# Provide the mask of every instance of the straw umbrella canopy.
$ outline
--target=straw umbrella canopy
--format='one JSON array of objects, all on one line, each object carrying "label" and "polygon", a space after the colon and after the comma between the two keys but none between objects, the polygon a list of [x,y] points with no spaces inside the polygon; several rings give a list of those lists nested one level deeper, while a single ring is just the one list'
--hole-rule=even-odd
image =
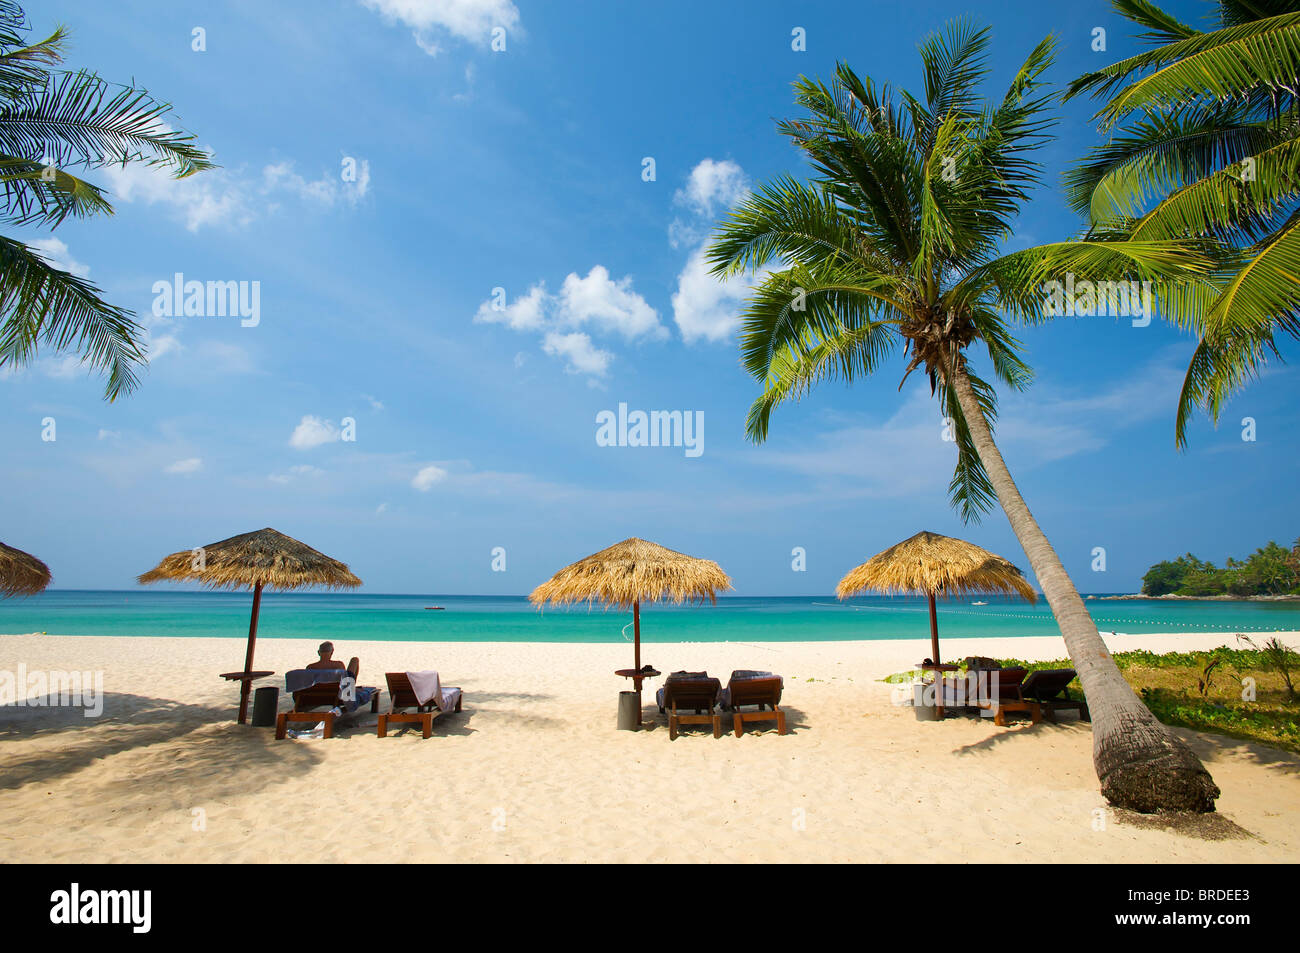
[{"label": "straw umbrella canopy", "polygon": [[20,595],[32,595],[45,589],[51,581],[51,573],[46,564],[34,556],[18,549],[0,543],[0,599]]},{"label": "straw umbrella canopy", "polygon": [[1006,559],[963,540],[924,531],[879,553],[844,576],[836,588],[840,600],[868,590],[886,593],[922,593],[928,596],[933,663],[940,663],[935,598],[940,593],[948,597],[969,593],[999,593],[1020,595],[1032,603],[1036,601],[1036,594],[1019,569]]},{"label": "straw umbrella canopy", "polygon": [[318,586],[335,589],[361,586],[361,581],[345,564],[271,528],[242,534],[193,550],[177,552],[166,557],[153,569],[139,576],[138,581],[143,584],[165,581],[196,581],[210,588],[253,589],[253,598],[245,665],[240,679],[242,683],[238,721],[242,724],[246,719],[261,595],[264,586],[282,591]]},{"label": "straw umbrella canopy", "polygon": [[[716,603],[716,592],[732,589],[731,580],[716,562],[679,553],[652,542],[633,537],[625,540],[561,569],[551,579],[535,588],[528,598],[536,605],[602,602],[607,606],[633,609],[635,671],[641,671],[639,611],[641,603],[660,602],[682,603],[692,601]],[[641,690],[641,676],[633,676],[637,692]]]}]

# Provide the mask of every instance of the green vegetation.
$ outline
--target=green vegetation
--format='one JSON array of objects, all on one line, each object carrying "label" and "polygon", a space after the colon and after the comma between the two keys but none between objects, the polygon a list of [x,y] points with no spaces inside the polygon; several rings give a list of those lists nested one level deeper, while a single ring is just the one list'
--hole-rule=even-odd
[{"label": "green vegetation", "polygon": [[1151,596],[1171,594],[1189,596],[1210,596],[1219,595],[1238,596],[1300,594],[1300,538],[1289,550],[1272,541],[1243,561],[1229,557],[1224,568],[1217,568],[1213,563],[1203,562],[1189,552],[1175,560],[1158,562],[1144,575],[1142,593]]},{"label": "green vegetation", "polygon": [[[1300,753],[1300,704],[1293,684],[1300,667],[1300,654],[1272,637],[1260,647],[1245,636],[1237,636],[1248,648],[1234,649],[1223,647],[1207,652],[1172,652],[1160,654],[1140,650],[1114,654],[1114,661],[1124,677],[1154,715],[1165,724],[1216,733]],[[1034,662],[1006,657],[998,661],[1004,667],[1023,667],[1030,671],[1071,667],[1069,659]],[[910,682],[913,672],[890,675],[888,682]],[[1069,686],[1071,694],[1078,697],[1082,691],[1077,679]]]},{"label": "green vegetation", "polygon": [[1271,638],[1262,649],[1243,639],[1251,648],[1237,650],[1222,648],[1209,652],[1155,654],[1143,651],[1117,654],[1116,663],[1153,713],[1164,723],[1213,732],[1300,752],[1300,711],[1291,682],[1291,673],[1300,663],[1300,654]]},{"label": "green vegetation", "polygon": [[1073,81],[1068,95],[1090,95],[1104,101],[1096,117],[1108,137],[1065,177],[1070,206],[1087,217],[1091,234],[1104,233],[1133,242],[1175,239],[1208,242],[1219,262],[1213,274],[1166,312],[1167,319],[1195,332],[1200,340],[1187,369],[1175,423],[1176,444],[1184,446],[1190,417],[1198,408],[1216,423],[1225,405],[1278,353],[1276,337],[1300,338],[1300,284],[1294,279],[1300,262],[1300,138],[1297,57],[1300,47],[1300,4],[1295,0],[1215,0],[1201,21],[1209,30],[1185,23],[1148,0],[1111,0],[1115,10],[1140,28],[1144,51]]},{"label": "green vegetation", "polygon": [[[70,172],[139,163],[160,168],[179,179],[213,167],[209,155],[195,144],[193,135],[171,128],[170,104],[155,100],[142,88],[112,84],[90,71],[61,69],[69,33],[61,26],[44,40],[29,44],[27,20],[21,7],[10,0],[0,0],[0,213],[0,226],[54,229],[68,219],[85,219],[114,212],[106,193]],[[0,234],[0,369],[7,370],[32,364],[40,348],[67,351],[82,358],[84,364],[107,375],[106,398],[113,399],[132,390],[147,359],[143,332],[130,312],[104,301],[97,286],[48,260],[36,245]]]}]

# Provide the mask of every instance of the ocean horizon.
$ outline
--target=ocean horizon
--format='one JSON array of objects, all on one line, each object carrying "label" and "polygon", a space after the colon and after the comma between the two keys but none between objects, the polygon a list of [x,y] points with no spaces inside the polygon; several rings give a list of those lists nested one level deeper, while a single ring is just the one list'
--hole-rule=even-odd
[{"label": "ocean horizon", "polygon": [[[525,596],[311,592],[263,593],[258,639],[311,639],[336,641],[564,642],[593,643],[631,640],[632,612],[585,605],[536,609]],[[646,605],[641,611],[641,639],[645,643],[895,640],[929,637],[928,606],[924,597],[860,597],[841,602],[832,596],[723,596],[713,605]],[[0,602],[0,633],[99,636],[246,637],[251,603],[250,592],[207,591],[68,590]],[[1265,602],[1174,602],[1152,599],[1089,603],[1089,610],[1101,631],[1134,634],[1216,632],[1253,633],[1300,630],[1300,604]],[[1045,600],[1031,605],[1017,598],[974,596],[938,602],[940,640],[1059,635],[1055,620]]]}]

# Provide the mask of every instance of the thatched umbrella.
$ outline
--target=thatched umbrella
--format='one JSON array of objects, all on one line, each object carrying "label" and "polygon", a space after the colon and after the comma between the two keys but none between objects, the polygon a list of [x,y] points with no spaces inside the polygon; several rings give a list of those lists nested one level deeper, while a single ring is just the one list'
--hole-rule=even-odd
[{"label": "thatched umbrella", "polygon": [[1032,603],[1036,601],[1036,594],[1019,569],[1007,560],[966,541],[924,531],[879,553],[844,576],[837,585],[837,596],[843,599],[866,590],[894,593],[923,593],[928,596],[933,662],[940,663],[935,599],[937,592],[949,597],[967,593],[996,593],[1019,594]]},{"label": "thatched umbrella", "polygon": [[[731,580],[716,562],[688,556],[634,536],[566,567],[535,589],[528,598],[535,604],[556,603],[598,602],[623,609],[632,608],[634,632],[634,671],[641,671],[639,611],[641,603],[664,601],[680,604],[689,600],[716,603],[716,592],[731,589]],[[632,676],[638,696],[638,713],[642,678],[639,674]]]},{"label": "thatched umbrella", "polygon": [[21,550],[0,543],[0,598],[38,593],[47,587],[51,580],[51,574],[46,564],[37,558]]},{"label": "thatched umbrella", "polygon": [[330,558],[301,542],[269,528],[236,536],[194,550],[177,552],[166,557],[153,569],[139,576],[138,581],[143,584],[166,580],[199,582],[211,588],[252,588],[254,594],[243,677],[238,722],[244,724],[246,720],[261,594],[264,586],[279,590],[292,590],[315,586],[338,588],[361,586],[361,582],[344,563]]}]

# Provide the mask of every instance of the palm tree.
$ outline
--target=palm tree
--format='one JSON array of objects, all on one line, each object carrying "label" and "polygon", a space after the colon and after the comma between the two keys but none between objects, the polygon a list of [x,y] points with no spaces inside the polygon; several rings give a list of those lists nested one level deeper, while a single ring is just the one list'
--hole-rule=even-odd
[{"label": "palm tree", "polygon": [[1277,355],[1276,335],[1300,336],[1300,161],[1300,2],[1296,0],[1217,0],[1217,28],[1207,32],[1192,28],[1145,0],[1111,0],[1115,9],[1147,31],[1141,35],[1156,47],[1073,81],[1067,93],[1108,97],[1096,118],[1112,136],[1065,177],[1071,205],[1096,228],[1122,233],[1135,240],[1202,239],[1217,244],[1220,261],[1214,277],[1166,317],[1199,335],[1178,402],[1175,430],[1176,445],[1185,447],[1187,422],[1199,407],[1216,423],[1226,401],[1256,375],[1270,355]]},{"label": "palm tree", "polygon": [[741,317],[742,363],[764,387],[748,413],[747,433],[757,443],[766,438],[771,410],[827,379],[851,380],[875,373],[900,344],[907,361],[904,377],[922,367],[956,433],[957,465],[950,487],[953,502],[969,520],[999,500],[1056,617],[1094,715],[1094,761],[1103,793],[1116,804],[1141,810],[1211,810],[1219,791],[1193,752],[1155,719],[1122,678],[1060,560],[1030,512],[994,441],[995,389],[972,368],[966,348],[981,341],[994,378],[1016,390],[1032,379],[1002,312],[1032,323],[1049,319],[1043,280],[1070,271],[1162,281],[1172,295],[1209,263],[1179,242],[1137,242],[1094,237],[999,255],[1013,219],[1040,174],[1030,153],[1046,139],[1048,104],[1041,77],[1055,55],[1051,37],[1033,49],[1001,100],[985,106],[976,96],[984,77],[988,31],[957,22],[923,42],[924,98],[876,86],[841,63],[830,85],[801,77],[795,84],[796,101],[808,115],[778,125],[809,158],[818,175],[807,185],[785,176],[758,188],[720,224],[707,253],[715,274],[724,277],[750,272],[762,273]]},{"label": "palm tree", "polygon": [[[71,174],[67,168],[88,169],[139,162],[167,168],[177,179],[213,167],[208,155],[194,144],[194,136],[171,129],[163,122],[171,107],[138,88],[113,86],[92,72],[60,70],[68,32],[61,26],[43,41],[28,45],[24,11],[10,0],[0,0],[0,183],[4,184],[0,220],[11,226],[44,226],[53,229],[66,219],[113,213],[112,205],[98,187]],[[19,367],[34,361],[39,347],[74,350],[90,366],[107,374],[106,397],[111,400],[137,386],[137,369],[146,361],[141,327],[134,322],[132,313],[105,302],[94,284],[51,264],[28,243],[0,235],[0,367]]]}]

